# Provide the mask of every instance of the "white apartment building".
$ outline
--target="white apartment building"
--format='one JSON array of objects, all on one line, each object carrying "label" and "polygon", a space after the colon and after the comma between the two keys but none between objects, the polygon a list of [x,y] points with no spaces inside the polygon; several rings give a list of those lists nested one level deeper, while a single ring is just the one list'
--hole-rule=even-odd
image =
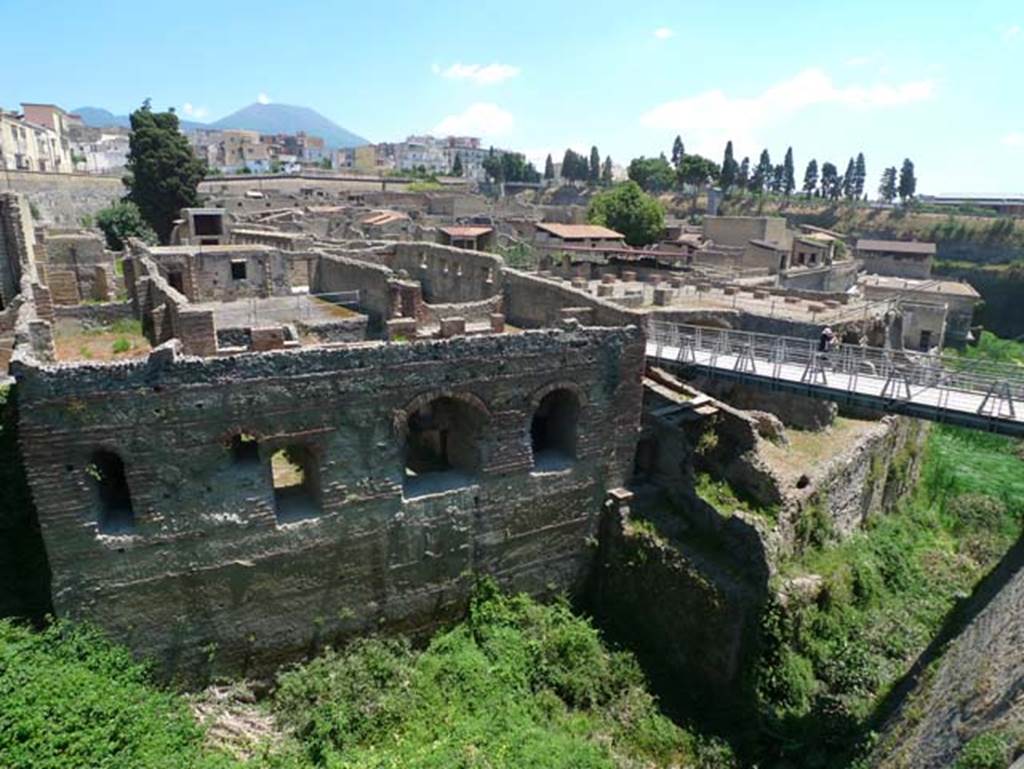
[{"label": "white apartment building", "polygon": [[73,169],[70,152],[70,144],[63,130],[65,112],[51,105],[22,105],[25,111],[20,113],[0,109],[0,164],[6,170],[21,170],[54,173],[70,173]]}]

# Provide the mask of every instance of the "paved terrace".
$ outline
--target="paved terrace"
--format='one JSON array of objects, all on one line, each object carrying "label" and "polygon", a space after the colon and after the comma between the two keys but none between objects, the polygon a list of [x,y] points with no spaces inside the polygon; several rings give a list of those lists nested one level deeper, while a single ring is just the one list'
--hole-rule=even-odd
[{"label": "paved terrace", "polygon": [[335,294],[314,295],[302,294],[243,299],[231,301],[195,303],[190,307],[201,310],[213,310],[216,328],[237,328],[253,326],[286,324],[298,322],[314,323],[334,321],[359,315],[351,307],[358,305],[358,291]]},{"label": "paved terrace", "polygon": [[696,369],[707,375],[730,379],[752,385],[867,407],[886,412],[1017,436],[1024,436],[1024,367],[992,363],[945,355],[932,355],[844,344],[827,353],[819,353],[815,341],[654,321],[649,324],[647,359]]}]

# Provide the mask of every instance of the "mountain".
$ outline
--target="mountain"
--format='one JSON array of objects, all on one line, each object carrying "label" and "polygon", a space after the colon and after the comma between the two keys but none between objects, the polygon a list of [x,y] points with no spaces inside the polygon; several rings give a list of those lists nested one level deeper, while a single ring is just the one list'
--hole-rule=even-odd
[{"label": "mountain", "polygon": [[[311,108],[292,105],[253,103],[213,123],[207,124],[184,120],[179,120],[184,130],[207,129],[245,129],[267,134],[304,132],[324,139],[326,146],[332,149],[352,147],[369,144],[368,140],[343,128]],[[87,126],[98,127],[116,126],[129,127],[128,115],[115,115],[106,109],[85,106],[74,110]]]},{"label": "mountain", "polygon": [[[76,114],[80,116],[86,126],[97,128],[116,126],[130,128],[130,119],[128,115],[115,115],[106,109],[86,106],[72,110],[72,114]],[[187,130],[193,130],[207,127],[205,124],[193,121],[183,120],[179,114],[179,122],[182,129]]]},{"label": "mountain", "polygon": [[369,144],[368,140],[349,131],[309,107],[272,103],[268,104],[254,103],[209,125],[208,128],[225,129],[241,129],[257,131],[266,134],[284,133],[293,134],[301,131],[307,134],[322,137],[329,148],[346,148]]}]

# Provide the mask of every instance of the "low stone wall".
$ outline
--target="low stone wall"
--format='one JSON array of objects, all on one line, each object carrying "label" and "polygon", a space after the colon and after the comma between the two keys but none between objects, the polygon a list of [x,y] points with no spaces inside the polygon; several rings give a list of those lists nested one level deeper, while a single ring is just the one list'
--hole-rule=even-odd
[{"label": "low stone wall", "polygon": [[516,270],[505,268],[504,273],[504,307],[507,320],[513,325],[525,328],[534,328],[554,325],[559,322],[562,309],[581,307],[592,308],[592,321],[594,325],[603,326],[635,325],[644,328],[646,315],[619,306],[611,302],[595,297],[590,294],[547,279]]},{"label": "low stone wall", "polygon": [[442,319],[452,317],[460,317],[471,323],[489,321],[491,314],[502,312],[503,302],[503,297],[499,295],[482,301],[457,304],[422,304],[423,319],[426,323],[435,325],[439,324]]},{"label": "low stone wall", "polygon": [[359,342],[367,339],[368,316],[363,315],[356,317],[320,322],[303,322],[298,324],[301,330],[304,330],[313,336],[321,343],[334,343]]},{"label": "low stone wall", "polygon": [[133,311],[131,302],[125,300],[124,302],[90,303],[70,306],[66,305],[55,305],[54,311],[56,319],[69,319],[78,321],[86,325],[98,326],[133,317]]},{"label": "low stone wall", "polygon": [[325,294],[358,290],[360,294],[360,310],[368,315],[371,328],[379,329],[387,319],[392,318],[392,294],[389,284],[393,277],[393,273],[388,267],[350,256],[331,254],[325,254],[314,264],[312,293]]},{"label": "low stone wall", "polygon": [[475,302],[495,296],[501,291],[504,263],[501,257],[486,253],[421,242],[401,242],[393,244],[392,253],[387,257],[387,264],[395,271],[404,270],[411,279],[418,280],[422,287],[424,301],[439,304]]}]

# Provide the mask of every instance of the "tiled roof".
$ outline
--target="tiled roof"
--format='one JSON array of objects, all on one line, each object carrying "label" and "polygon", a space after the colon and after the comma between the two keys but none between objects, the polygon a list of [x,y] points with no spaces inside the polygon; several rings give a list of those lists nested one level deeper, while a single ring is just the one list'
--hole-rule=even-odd
[{"label": "tiled roof", "polygon": [[543,230],[556,237],[563,239],[623,239],[624,235],[608,228],[597,225],[582,225],[540,222],[536,225],[539,229]]},{"label": "tiled roof", "polygon": [[935,243],[914,241],[898,241],[859,239],[856,246],[858,251],[901,253],[927,255],[934,255],[936,251]]}]

